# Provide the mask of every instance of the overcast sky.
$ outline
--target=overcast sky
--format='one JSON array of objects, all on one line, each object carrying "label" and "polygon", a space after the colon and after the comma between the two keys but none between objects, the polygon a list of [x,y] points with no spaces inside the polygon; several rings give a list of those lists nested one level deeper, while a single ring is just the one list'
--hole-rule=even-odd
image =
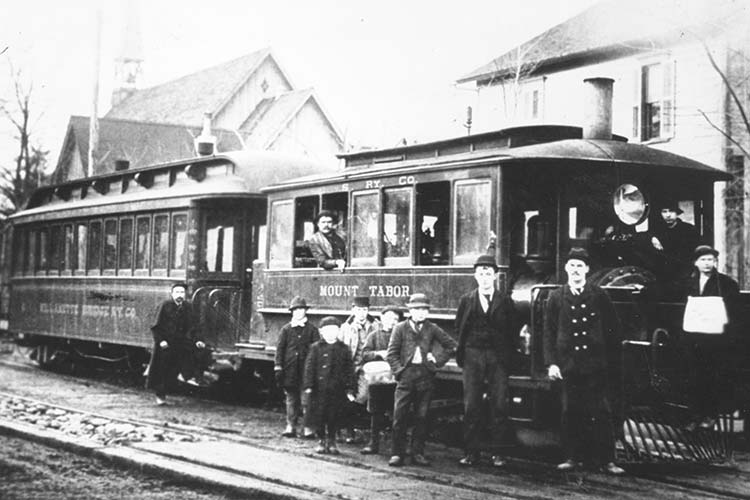
[{"label": "overcast sky", "polygon": [[[597,0],[464,0],[452,3],[432,0],[338,0],[293,1],[215,0],[211,2],[188,0],[130,0],[128,4],[137,6],[141,27],[144,60],[142,86],[151,86],[270,46],[297,88],[314,87],[321,102],[350,143],[392,147],[402,137],[411,142],[461,135],[467,99],[471,92],[454,88],[455,80],[525,40],[593,5]],[[37,139],[51,152],[50,159],[56,161],[70,114],[90,116],[93,103],[96,5],[102,4],[102,20],[99,116],[108,111],[113,82],[114,60],[122,43],[122,3],[90,0],[23,0],[3,2],[0,8],[0,51],[6,49],[0,65],[0,96],[9,97],[8,59],[34,86],[34,111],[43,113],[34,126]],[[9,161],[17,152],[9,148],[7,128],[0,128],[0,164]]]}]

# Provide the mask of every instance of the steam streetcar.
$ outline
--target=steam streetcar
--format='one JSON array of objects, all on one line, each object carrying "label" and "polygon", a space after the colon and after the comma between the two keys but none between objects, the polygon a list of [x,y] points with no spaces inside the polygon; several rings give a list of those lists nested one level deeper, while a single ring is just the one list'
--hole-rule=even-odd
[{"label": "steam streetcar", "polygon": [[[678,390],[654,396],[651,384],[656,369],[674,378],[681,377],[665,356],[679,341],[682,304],[666,301],[644,308],[639,288],[659,280],[661,260],[642,243],[660,217],[651,207],[667,198],[677,199],[687,221],[694,224],[704,242],[713,242],[714,182],[729,179],[728,174],[684,157],[636,144],[612,134],[607,105],[583,128],[551,125],[519,127],[436,142],[340,155],[345,165],[338,170],[263,154],[218,155],[95,177],[40,189],[27,209],[15,215],[10,330],[37,347],[42,364],[56,355],[100,353],[102,349],[125,357],[150,348],[149,319],[169,282],[187,280],[201,315],[201,331],[214,350],[218,365],[234,367],[242,377],[271,380],[277,333],[288,317],[287,305],[293,294],[306,297],[313,320],[328,315],[347,317],[354,295],[369,294],[374,315],[385,305],[405,302],[411,292],[428,292],[433,304],[430,318],[451,333],[459,297],[474,286],[472,264],[495,234],[500,290],[509,292],[528,326],[519,332],[519,348],[511,377],[512,417],[532,429],[546,429],[557,425],[556,399],[541,358],[541,328],[544,299],[555,284],[564,282],[564,256],[572,246],[588,247],[594,258],[590,279],[605,287],[614,302],[625,329],[622,419],[625,451],[631,458],[709,460],[724,458],[732,452],[727,436],[735,424],[727,416],[716,431],[692,437],[679,430],[685,402]],[[337,231],[348,245],[345,271],[318,269],[306,243],[315,230],[314,218],[323,209],[339,214]],[[459,368],[450,362],[441,373],[443,401],[460,397]],[[591,80],[591,102],[607,102],[612,86]]]}]

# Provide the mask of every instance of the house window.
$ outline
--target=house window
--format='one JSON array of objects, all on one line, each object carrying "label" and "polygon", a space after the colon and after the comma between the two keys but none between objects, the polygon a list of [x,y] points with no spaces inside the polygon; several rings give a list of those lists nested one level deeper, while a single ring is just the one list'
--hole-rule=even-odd
[{"label": "house window", "polygon": [[639,68],[635,80],[635,104],[633,108],[633,137],[641,141],[671,138],[674,132],[674,61],[667,61],[658,63],[644,65]]}]

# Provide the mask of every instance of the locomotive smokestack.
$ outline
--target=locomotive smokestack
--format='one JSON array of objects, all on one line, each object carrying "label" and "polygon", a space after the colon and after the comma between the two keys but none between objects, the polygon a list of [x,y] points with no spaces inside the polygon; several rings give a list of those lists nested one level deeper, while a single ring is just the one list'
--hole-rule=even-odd
[{"label": "locomotive smokestack", "polygon": [[584,98],[584,111],[583,134],[583,139],[599,139],[612,140],[612,110],[613,88],[614,79],[608,78],[589,78],[584,80],[585,87]]}]

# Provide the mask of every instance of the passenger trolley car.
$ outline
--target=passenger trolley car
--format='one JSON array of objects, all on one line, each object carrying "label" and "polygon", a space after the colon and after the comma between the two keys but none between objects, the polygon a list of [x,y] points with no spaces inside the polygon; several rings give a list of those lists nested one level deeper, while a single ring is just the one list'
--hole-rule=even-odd
[{"label": "passenger trolley car", "polygon": [[26,208],[12,216],[13,252],[9,329],[24,343],[35,347],[37,360],[42,364],[73,356],[126,361],[141,371],[153,342],[150,331],[157,305],[168,297],[171,283],[187,282],[200,315],[200,333],[217,358],[229,359],[235,351],[235,343],[246,337],[251,308],[250,269],[265,236],[266,202],[259,189],[269,183],[334,168],[307,160],[262,152],[242,152],[199,157],[150,167],[120,171],[37,189]]}]

